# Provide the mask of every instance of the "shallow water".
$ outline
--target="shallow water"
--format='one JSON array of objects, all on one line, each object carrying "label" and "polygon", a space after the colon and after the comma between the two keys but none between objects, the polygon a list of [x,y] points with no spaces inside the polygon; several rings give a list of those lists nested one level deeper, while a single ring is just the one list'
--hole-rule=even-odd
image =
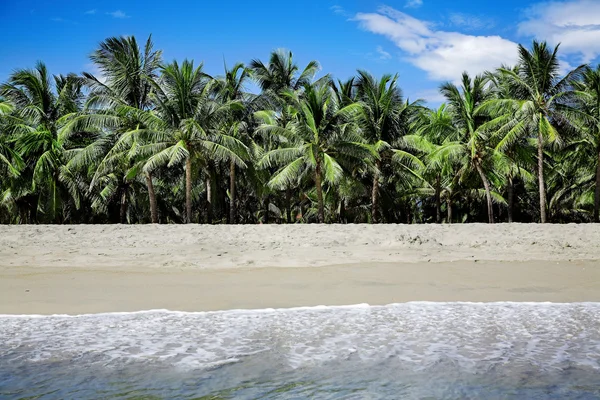
[{"label": "shallow water", "polygon": [[516,398],[539,399],[591,399],[600,397],[600,303],[559,304],[545,303],[407,303],[383,306],[324,307],[270,310],[187,313],[162,311],[74,316],[0,316],[0,398],[87,399],[108,398],[141,399],[181,398],[190,399],[313,399],[486,399]]}]

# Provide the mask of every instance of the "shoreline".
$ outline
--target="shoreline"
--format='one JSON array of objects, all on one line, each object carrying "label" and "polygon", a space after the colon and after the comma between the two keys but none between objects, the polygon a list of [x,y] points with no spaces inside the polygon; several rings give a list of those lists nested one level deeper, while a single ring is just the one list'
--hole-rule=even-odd
[{"label": "shoreline", "polygon": [[494,225],[474,224],[470,225],[372,225],[164,226],[0,226],[0,314],[79,314],[167,309],[174,311],[208,311],[242,309],[262,309],[359,304],[381,305],[417,301],[454,302],[600,302],[600,225]]}]

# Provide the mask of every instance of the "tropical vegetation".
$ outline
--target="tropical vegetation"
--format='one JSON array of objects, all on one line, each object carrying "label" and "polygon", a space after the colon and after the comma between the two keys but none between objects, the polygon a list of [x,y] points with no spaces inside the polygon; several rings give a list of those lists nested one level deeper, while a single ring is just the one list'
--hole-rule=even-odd
[{"label": "tropical vegetation", "polygon": [[529,47],[518,45],[519,63],[472,76],[466,73],[438,88],[446,102],[432,110],[419,99],[406,99],[395,75],[374,76],[363,69],[345,81],[321,73],[317,60],[300,67],[289,50],[274,50],[268,60],[225,65],[222,76],[208,76],[201,63],[190,60],[166,62],[150,38],[139,44],[135,37],[112,37],[102,42],[90,57],[98,73],[52,75],[41,61],[29,69],[16,69],[0,87],[0,223],[24,224],[33,223],[329,223],[600,222],[600,66],[583,65],[563,74],[558,60],[559,47],[536,41]]}]

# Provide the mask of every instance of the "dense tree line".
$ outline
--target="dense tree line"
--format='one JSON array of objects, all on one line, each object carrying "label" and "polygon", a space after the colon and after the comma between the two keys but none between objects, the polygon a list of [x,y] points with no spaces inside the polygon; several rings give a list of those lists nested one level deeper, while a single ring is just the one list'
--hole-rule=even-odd
[{"label": "dense tree line", "polygon": [[[320,68],[316,60],[300,68],[289,51],[275,50],[267,62],[257,60],[224,68],[223,76],[211,77],[192,61],[166,63],[149,39],[140,45],[134,37],[107,38],[90,57],[101,74],[50,75],[43,62],[30,69],[16,70],[0,88],[0,223],[200,223],[395,222],[405,223],[446,222],[598,222],[600,202],[600,67],[580,66],[562,77],[560,72],[557,49],[535,41],[530,49],[519,45],[519,63],[475,76],[463,75],[459,84],[445,83],[439,89],[447,102],[437,109],[427,109],[421,101],[406,101],[394,75],[375,77],[362,70],[346,81],[333,80],[329,75],[315,78]],[[246,88],[251,81],[260,86],[260,93],[252,94]]]}]

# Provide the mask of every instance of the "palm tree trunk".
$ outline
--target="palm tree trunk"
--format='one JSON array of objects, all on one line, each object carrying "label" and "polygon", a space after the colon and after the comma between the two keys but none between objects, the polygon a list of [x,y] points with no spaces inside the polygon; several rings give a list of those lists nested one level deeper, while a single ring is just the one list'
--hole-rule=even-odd
[{"label": "palm tree trunk", "polygon": [[479,162],[476,162],[476,168],[484,185],[487,201],[487,206],[489,223],[492,224],[494,223],[493,208],[491,193],[489,182]]},{"label": "palm tree trunk", "polygon": [[514,219],[513,217],[514,207],[514,186],[512,177],[509,176],[508,181],[508,223],[512,223]]},{"label": "palm tree trunk", "polygon": [[599,146],[598,153],[598,161],[596,173],[595,193],[594,204],[594,220],[596,223],[600,222],[600,148]]},{"label": "palm tree trunk", "polygon": [[440,177],[439,173],[436,177],[435,195],[436,207],[436,223],[441,223],[441,186]]},{"label": "palm tree trunk", "polygon": [[185,223],[191,223],[192,215],[192,166],[191,159],[189,156],[186,160],[186,200],[186,216]]},{"label": "palm tree trunk", "polygon": [[344,223],[346,223],[345,218],[345,200],[343,197],[340,201],[339,218],[339,222],[343,224]]},{"label": "palm tree trunk", "polygon": [[235,177],[236,173],[235,164],[233,160],[230,163],[230,224],[236,224],[236,208]]},{"label": "palm tree trunk", "polygon": [[264,205],[265,210],[264,221],[265,224],[269,224],[270,222],[270,210],[269,212],[270,204],[270,197],[268,194],[265,198]]},{"label": "palm tree trunk", "polygon": [[381,161],[377,159],[376,164],[376,169],[373,180],[372,195],[372,207],[371,211],[372,223],[377,223],[378,219],[379,193],[379,177],[381,165]]},{"label": "palm tree trunk", "polygon": [[159,223],[158,216],[157,205],[155,191],[153,185],[152,176],[149,171],[146,175],[146,182],[148,191],[150,208],[151,214],[151,219],[152,223]]},{"label": "palm tree trunk", "polygon": [[120,223],[125,225],[126,221],[127,209],[127,187],[123,186],[121,191],[120,218]]},{"label": "palm tree trunk", "polygon": [[315,170],[315,183],[317,195],[318,205],[318,219],[319,223],[324,223],[324,206],[322,189],[321,178],[321,169],[318,163]]},{"label": "palm tree trunk", "polygon": [[452,202],[449,196],[448,195],[447,204],[447,222],[448,224],[452,224],[452,217],[453,219],[452,210]]},{"label": "palm tree trunk", "polygon": [[207,212],[207,224],[212,224],[212,191],[211,176],[210,171],[207,171],[206,176],[205,182],[206,188]]},{"label": "palm tree trunk", "polygon": [[546,213],[546,198],[544,176],[543,164],[544,160],[543,147],[543,138],[541,130],[538,130],[538,172],[539,188],[540,210],[540,223],[546,223],[547,218]]},{"label": "palm tree trunk", "polygon": [[291,200],[292,192],[290,187],[288,186],[286,189],[286,210],[287,222],[289,223],[293,223],[292,219],[291,210]]}]

